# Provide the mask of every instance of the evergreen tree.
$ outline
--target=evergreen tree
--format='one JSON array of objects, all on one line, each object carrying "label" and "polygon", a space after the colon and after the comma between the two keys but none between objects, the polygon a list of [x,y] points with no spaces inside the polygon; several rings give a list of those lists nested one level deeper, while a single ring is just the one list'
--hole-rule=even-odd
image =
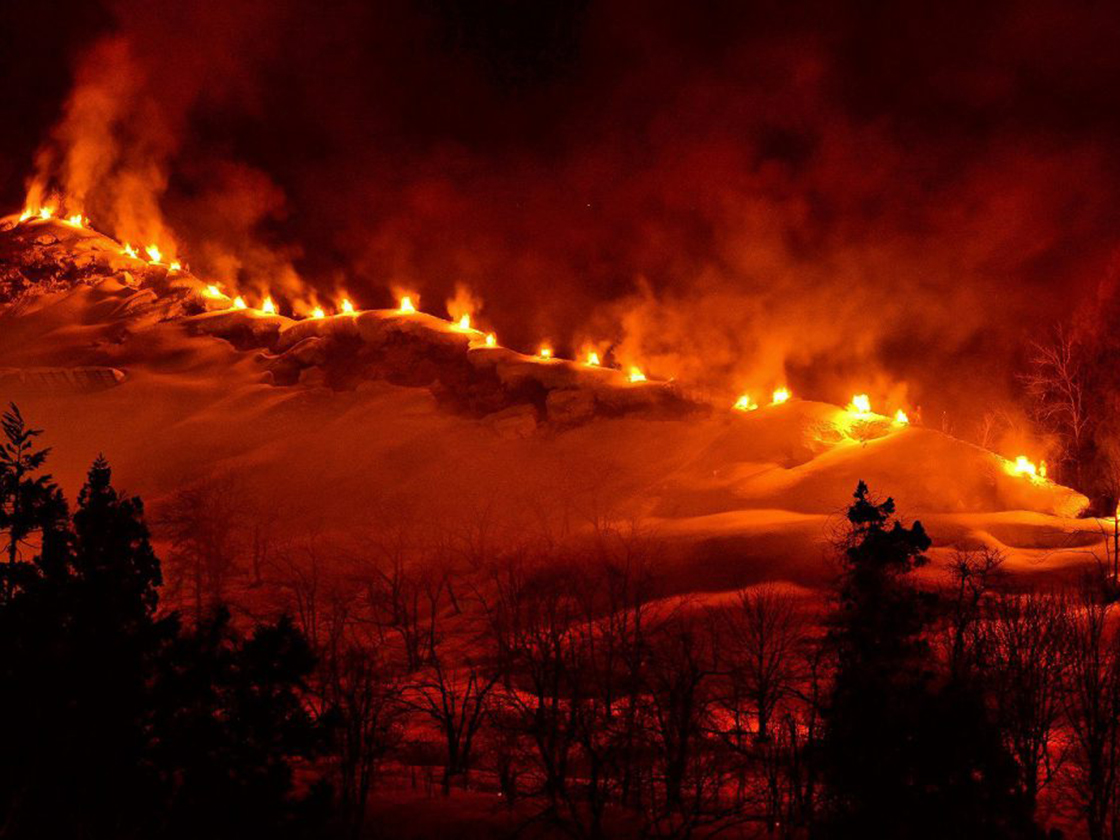
[{"label": "evergreen tree", "polygon": [[1028,810],[1016,792],[1016,769],[976,694],[942,679],[925,636],[934,617],[935,597],[911,584],[910,573],[928,562],[925,553],[932,543],[919,522],[906,526],[896,518],[893,500],[877,503],[861,481],[847,515],[849,528],[842,550],[842,568],[830,634],[836,657],[836,676],[825,719],[826,729],[820,758],[828,796],[827,836],[841,837],[1030,837],[1036,830]]},{"label": "evergreen tree", "polygon": [[40,472],[51,450],[35,448],[35,440],[43,431],[28,427],[16,405],[12,404],[0,419],[4,440],[0,445],[0,532],[6,535],[6,552],[10,564],[15,564],[19,557],[20,548],[33,534],[51,530],[66,515],[65,502],[50,475]]}]

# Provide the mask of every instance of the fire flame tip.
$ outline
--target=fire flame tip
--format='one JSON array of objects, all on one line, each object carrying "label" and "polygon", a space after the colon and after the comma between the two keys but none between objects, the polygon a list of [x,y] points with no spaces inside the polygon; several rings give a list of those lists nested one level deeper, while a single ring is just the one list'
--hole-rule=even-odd
[{"label": "fire flame tip", "polygon": [[414,313],[417,311],[410,295],[406,295],[401,298],[399,304],[399,313]]},{"label": "fire flame tip", "polygon": [[791,397],[791,393],[789,389],[785,387],[781,387],[773,391],[772,398],[772,405],[779,405],[787,402]]}]

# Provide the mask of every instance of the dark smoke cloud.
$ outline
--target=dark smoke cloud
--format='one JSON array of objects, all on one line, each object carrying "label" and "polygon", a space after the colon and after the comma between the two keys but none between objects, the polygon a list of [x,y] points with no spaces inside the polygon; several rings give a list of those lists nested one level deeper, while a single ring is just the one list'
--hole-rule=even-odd
[{"label": "dark smoke cloud", "polygon": [[323,4],[199,1],[173,4],[116,2],[73,53],[75,87],[42,131],[44,171],[87,191],[88,214],[126,236],[172,236],[193,268],[227,282],[277,292],[296,308],[346,292],[365,306],[387,305],[393,288],[418,291],[426,309],[481,300],[476,318],[513,346],[531,350],[544,337],[571,353],[588,345],[699,387],[762,392],[788,379],[797,392],[842,402],[857,388],[877,400],[922,405],[927,423],[951,417],[961,430],[987,407],[1014,400],[1014,374],[1023,345],[1094,294],[1112,259],[1120,186],[1113,152],[1120,137],[1120,53],[1110,44],[1120,13],[1059,3],[812,6],[644,3],[528,4],[502,0],[477,10],[445,0]]}]

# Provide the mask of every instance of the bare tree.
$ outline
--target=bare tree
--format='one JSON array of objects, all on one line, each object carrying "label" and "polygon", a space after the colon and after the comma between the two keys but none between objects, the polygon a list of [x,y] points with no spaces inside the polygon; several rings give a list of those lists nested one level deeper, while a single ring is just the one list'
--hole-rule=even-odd
[{"label": "bare tree", "polygon": [[1053,735],[1062,715],[1066,657],[1065,650],[1067,611],[1064,599],[1056,595],[1030,593],[1025,595],[1006,594],[996,600],[989,623],[991,636],[990,647],[992,658],[990,669],[999,724],[1009,749],[1016,759],[1022,774],[1022,792],[1033,809],[1039,792],[1052,779],[1055,769],[1055,757],[1052,749]]},{"label": "bare tree", "polygon": [[1102,840],[1120,833],[1117,815],[1117,786],[1120,767],[1120,638],[1113,619],[1113,605],[1099,600],[1097,589],[1087,582],[1082,588],[1079,609],[1074,612],[1069,623],[1068,668],[1069,690],[1065,696],[1066,715],[1073,744],[1073,761],[1075,786],[1085,817],[1090,840]]},{"label": "bare tree", "polygon": [[986,656],[985,645],[989,635],[984,621],[986,605],[998,580],[1005,557],[998,549],[986,547],[976,550],[955,550],[949,564],[950,579],[942,600],[947,606],[945,620],[945,645],[950,679],[959,680],[976,673],[983,665]]},{"label": "bare tree", "polygon": [[1087,368],[1080,342],[1070,329],[1060,325],[1049,342],[1036,342],[1032,345],[1028,371],[1021,377],[1031,401],[1031,413],[1044,429],[1056,436],[1062,447],[1061,465],[1073,464],[1072,481],[1080,487],[1082,477],[1081,460],[1090,422],[1087,400]]}]

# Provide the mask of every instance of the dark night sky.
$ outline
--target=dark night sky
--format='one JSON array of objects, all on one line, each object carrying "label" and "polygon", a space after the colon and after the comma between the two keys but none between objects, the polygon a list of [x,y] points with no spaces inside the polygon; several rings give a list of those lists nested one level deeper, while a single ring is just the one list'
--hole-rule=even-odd
[{"label": "dark night sky", "polygon": [[18,208],[39,144],[49,143],[75,79],[118,97],[105,135],[116,150],[104,182],[141,170],[193,268],[251,288],[297,289],[288,266],[312,289],[345,289],[366,306],[387,305],[392,287],[419,289],[427,309],[438,311],[460,281],[484,301],[481,316],[509,344],[529,347],[545,335],[575,347],[584,339],[616,342],[616,354],[690,381],[764,389],[787,375],[798,389],[833,400],[861,384],[882,393],[906,381],[912,398],[934,410],[951,409],[977,390],[1001,398],[1010,391],[1014,363],[1026,339],[1096,297],[1111,279],[1120,184],[1114,153],[1120,146],[1120,8],[1110,4],[1026,3],[785,4],[620,2],[459,4],[442,0],[310,4],[256,0],[162,4],[126,0],[104,3],[4,3],[1,13],[0,182],[6,206]]}]

